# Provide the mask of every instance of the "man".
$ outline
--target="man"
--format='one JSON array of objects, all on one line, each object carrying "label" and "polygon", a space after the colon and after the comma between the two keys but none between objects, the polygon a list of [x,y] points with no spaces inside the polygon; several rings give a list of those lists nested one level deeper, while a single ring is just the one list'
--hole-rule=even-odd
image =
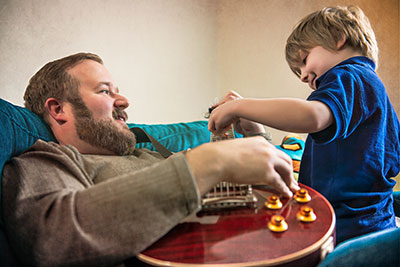
[{"label": "man", "polygon": [[[256,137],[205,144],[185,153],[178,153],[164,160],[158,153],[140,149],[134,149],[136,141],[126,124],[127,117],[124,110],[129,104],[128,100],[120,94],[118,88],[99,57],[88,53],[80,53],[48,63],[31,78],[24,97],[26,107],[45,119],[59,144],[38,141],[27,151],[5,166],[3,174],[3,214],[8,237],[13,248],[23,262],[29,265],[57,266],[66,265],[89,266],[110,266],[120,264],[139,253],[166,233],[189,215],[199,210],[201,197],[220,181],[269,184],[286,197],[299,188],[292,175],[291,159],[271,145],[262,137]],[[243,120],[240,125],[242,131],[248,136],[263,131],[262,126]]]}]

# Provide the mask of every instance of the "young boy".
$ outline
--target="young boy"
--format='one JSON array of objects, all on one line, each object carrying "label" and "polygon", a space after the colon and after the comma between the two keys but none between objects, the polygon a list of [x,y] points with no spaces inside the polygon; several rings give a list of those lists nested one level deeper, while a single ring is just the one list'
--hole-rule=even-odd
[{"label": "young boy", "polygon": [[301,163],[299,181],[321,192],[331,203],[335,210],[337,221],[337,243],[359,235],[396,226],[392,203],[392,190],[395,182],[392,178],[398,174],[400,165],[399,132],[399,121],[386,93],[385,88],[375,71],[375,65],[378,61],[378,49],[374,33],[367,18],[358,7],[333,7],[314,12],[299,22],[287,40],[286,49],[286,59],[293,72],[314,90],[306,100],[292,99],[246,99],[233,92],[229,93],[217,106],[211,115],[209,122],[209,130],[220,134],[226,126],[242,118],[258,122],[281,130],[300,133],[309,133]]}]

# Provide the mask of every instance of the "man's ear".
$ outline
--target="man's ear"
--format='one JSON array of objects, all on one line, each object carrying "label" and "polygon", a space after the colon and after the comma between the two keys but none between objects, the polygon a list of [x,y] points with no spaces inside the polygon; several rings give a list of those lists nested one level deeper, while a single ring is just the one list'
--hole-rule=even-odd
[{"label": "man's ear", "polygon": [[48,98],[45,103],[45,107],[50,117],[59,124],[64,124],[67,120],[67,114],[65,113],[64,106],[64,102],[62,102],[57,99],[53,98]]}]

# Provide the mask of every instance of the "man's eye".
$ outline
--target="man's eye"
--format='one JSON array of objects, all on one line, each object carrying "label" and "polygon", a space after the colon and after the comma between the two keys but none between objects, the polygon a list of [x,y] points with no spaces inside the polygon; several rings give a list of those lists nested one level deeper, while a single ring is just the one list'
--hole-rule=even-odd
[{"label": "man's eye", "polygon": [[303,60],[303,64],[306,64],[307,61],[307,57],[309,56],[305,56]]},{"label": "man's eye", "polygon": [[109,95],[110,93],[110,91],[105,89],[98,92],[103,93]]}]

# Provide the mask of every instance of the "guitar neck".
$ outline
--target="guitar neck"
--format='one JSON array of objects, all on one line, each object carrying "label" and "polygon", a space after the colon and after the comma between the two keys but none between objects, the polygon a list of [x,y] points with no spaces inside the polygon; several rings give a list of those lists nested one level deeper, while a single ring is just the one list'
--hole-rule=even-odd
[{"label": "guitar neck", "polygon": [[223,140],[233,139],[235,138],[234,129],[233,131],[233,126],[232,126],[222,134],[221,135],[217,135],[213,133],[211,133],[210,142],[222,141]]}]

